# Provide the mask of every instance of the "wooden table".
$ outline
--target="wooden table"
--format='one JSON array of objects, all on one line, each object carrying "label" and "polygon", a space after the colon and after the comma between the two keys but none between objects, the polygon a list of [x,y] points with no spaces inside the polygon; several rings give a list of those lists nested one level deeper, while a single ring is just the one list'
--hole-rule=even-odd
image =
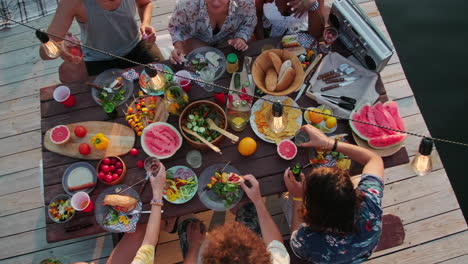
[{"label": "wooden table", "polygon": [[[284,192],[286,188],[282,179],[282,175],[285,168],[297,162],[304,164],[308,161],[309,155],[307,149],[300,149],[295,159],[291,161],[282,160],[276,153],[276,145],[264,142],[256,136],[250,127],[239,133],[234,133],[241,138],[249,136],[255,139],[258,144],[256,153],[248,157],[241,156],[237,150],[237,144],[232,144],[227,138],[221,143],[222,155],[209,151],[203,151],[203,164],[201,168],[193,170],[199,175],[207,167],[213,164],[230,162],[243,174],[251,173],[256,176],[260,183],[261,192],[263,196]],[[42,136],[49,129],[57,125],[86,121],[108,121],[126,124],[123,113],[124,107],[119,107],[118,111],[119,115],[117,119],[111,121],[101,107],[95,103],[91,96],[90,88],[82,83],[68,84],[77,102],[74,107],[68,108],[52,100],[52,93],[56,86],[47,87],[40,89],[41,113],[41,126]],[[46,211],[46,229],[47,239],[49,243],[105,232],[96,222],[94,213],[87,213],[77,212],[73,219],[63,224],[54,223],[48,216]],[[62,186],[62,176],[66,168],[71,164],[80,160],[63,156],[50,152],[43,147],[42,151],[43,161],[44,200],[46,205],[57,195],[65,193]],[[135,147],[140,150],[138,157],[127,155],[121,157],[127,165],[127,173],[123,184],[130,185],[145,177],[145,169],[135,167],[137,160],[143,160],[147,156],[141,149],[140,141],[138,136]],[[188,213],[196,213],[208,210],[201,202],[196,195],[193,199],[182,205],[176,205],[165,202],[163,217],[168,217],[184,215]],[[186,165],[185,154],[193,148],[185,141],[180,150],[172,157],[163,161],[167,169],[176,165]],[[409,162],[405,147],[395,154],[384,159],[385,167],[391,167]],[[243,53],[238,53],[239,57],[259,55],[263,45],[279,43],[277,38],[252,43],[247,51]],[[202,99],[213,100],[212,94],[205,91],[200,87],[193,85],[189,95],[191,102]],[[149,202],[152,197],[151,189],[148,184],[141,196],[144,210],[149,209]],[[94,202],[100,193],[110,186],[98,183],[95,189],[89,194]],[[337,133],[350,133],[350,128],[346,121],[339,119]],[[318,105],[312,100],[304,96],[298,101],[299,105],[305,107]],[[387,100],[381,80],[379,79],[375,88],[381,95],[381,100]],[[230,75],[226,74],[215,83],[228,87],[230,82]],[[178,128],[178,117],[170,116],[168,122]],[[354,163],[351,170],[352,174],[360,173],[361,167]],[[179,70],[181,66],[175,66],[166,61],[162,63],[169,65],[175,71]],[[148,219],[148,215],[142,215],[140,222],[145,223]],[[225,53],[234,52],[229,47],[224,50]],[[98,161],[88,161],[95,167]],[[136,71],[141,71],[143,67],[136,67]],[[140,186],[136,186],[137,191]]]}]

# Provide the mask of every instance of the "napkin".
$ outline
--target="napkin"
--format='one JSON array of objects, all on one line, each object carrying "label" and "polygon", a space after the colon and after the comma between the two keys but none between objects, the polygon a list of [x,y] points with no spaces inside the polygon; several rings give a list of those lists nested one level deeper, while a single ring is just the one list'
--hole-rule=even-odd
[{"label": "napkin", "polygon": [[[324,104],[331,108],[334,114],[339,116],[349,118],[351,111],[342,108],[330,102],[320,95],[322,93],[329,95],[340,96],[347,96],[356,99],[355,109],[359,109],[363,105],[367,103],[373,103],[380,97],[375,88],[378,78],[378,74],[363,67],[352,58],[348,59],[335,52],[331,52],[323,58],[322,62],[319,66],[317,70],[311,78],[309,87],[307,88],[306,95],[317,102],[319,104]],[[321,80],[317,80],[317,77],[322,74],[337,69],[342,63],[346,63],[357,70],[349,75],[344,75],[340,77],[353,77],[362,76],[361,78],[346,86],[333,89],[325,92],[321,92],[320,89],[327,86],[333,85],[335,83],[328,84]],[[341,99],[333,98],[329,99],[339,102]]]}]

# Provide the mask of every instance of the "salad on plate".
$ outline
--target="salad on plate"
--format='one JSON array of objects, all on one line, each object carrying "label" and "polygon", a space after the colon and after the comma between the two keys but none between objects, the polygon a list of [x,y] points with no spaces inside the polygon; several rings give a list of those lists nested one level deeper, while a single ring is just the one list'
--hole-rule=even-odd
[{"label": "salad on plate", "polygon": [[235,203],[239,201],[241,194],[239,184],[245,180],[240,176],[233,172],[229,173],[225,172],[220,173],[216,171],[214,176],[210,177],[210,182],[206,185],[207,189],[211,189],[218,197],[218,198],[222,200],[225,207],[228,208]]},{"label": "salad on plate", "polygon": [[60,223],[60,222],[64,222],[68,220],[74,215],[75,211],[71,205],[71,200],[70,198],[66,199],[58,198],[53,201],[53,202],[49,204],[49,214],[53,221]]},{"label": "salad on plate", "polygon": [[197,193],[198,185],[198,180],[196,174],[189,168],[185,166],[174,166],[166,171],[166,192],[163,197],[168,201],[172,203],[179,204],[184,203],[190,200]]}]

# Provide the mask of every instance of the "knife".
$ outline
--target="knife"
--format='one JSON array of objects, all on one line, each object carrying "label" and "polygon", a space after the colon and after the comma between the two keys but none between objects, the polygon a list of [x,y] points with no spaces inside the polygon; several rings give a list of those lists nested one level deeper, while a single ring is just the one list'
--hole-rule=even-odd
[{"label": "knife", "polygon": [[325,82],[328,80],[332,79],[345,75],[349,75],[355,71],[355,68],[351,67],[350,67],[341,72],[335,73],[327,76],[321,79]]},{"label": "knife", "polygon": [[319,63],[322,58],[323,54],[319,54],[310,65],[306,72],[306,78],[296,97],[294,101],[297,101],[302,95],[306,88],[310,82],[310,78],[311,80],[313,70],[318,63]]},{"label": "knife", "polygon": [[348,81],[355,81],[361,78],[361,76],[356,76],[358,77],[345,77],[333,79],[329,79],[325,80],[325,83],[329,84],[330,83],[336,83]]},{"label": "knife", "polygon": [[340,83],[333,85],[321,88],[320,91],[326,91],[340,87],[343,87],[348,85],[354,82],[355,81],[348,81],[346,82]]}]

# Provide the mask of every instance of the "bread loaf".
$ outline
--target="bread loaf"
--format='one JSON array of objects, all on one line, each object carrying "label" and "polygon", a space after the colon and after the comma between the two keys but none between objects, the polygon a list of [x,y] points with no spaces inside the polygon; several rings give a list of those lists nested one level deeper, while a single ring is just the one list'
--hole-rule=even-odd
[{"label": "bread loaf", "polygon": [[272,62],[274,68],[277,74],[279,74],[281,69],[282,61],[281,59],[276,53],[272,52],[268,52],[268,56],[269,56]]},{"label": "bread loaf", "polygon": [[266,88],[267,90],[272,92],[275,91],[277,85],[278,77],[278,76],[274,68],[272,67],[268,69],[266,74],[265,81]]},{"label": "bread loaf", "polygon": [[137,199],[136,199],[132,197],[114,194],[110,195],[106,195],[103,201],[103,205],[108,205],[113,206],[116,210],[120,211],[127,212],[134,209],[136,207]]},{"label": "bread loaf", "polygon": [[277,86],[275,91],[279,92],[289,88],[289,85],[294,81],[296,73],[295,69],[290,66],[290,67],[285,70],[283,75],[278,80]]}]

